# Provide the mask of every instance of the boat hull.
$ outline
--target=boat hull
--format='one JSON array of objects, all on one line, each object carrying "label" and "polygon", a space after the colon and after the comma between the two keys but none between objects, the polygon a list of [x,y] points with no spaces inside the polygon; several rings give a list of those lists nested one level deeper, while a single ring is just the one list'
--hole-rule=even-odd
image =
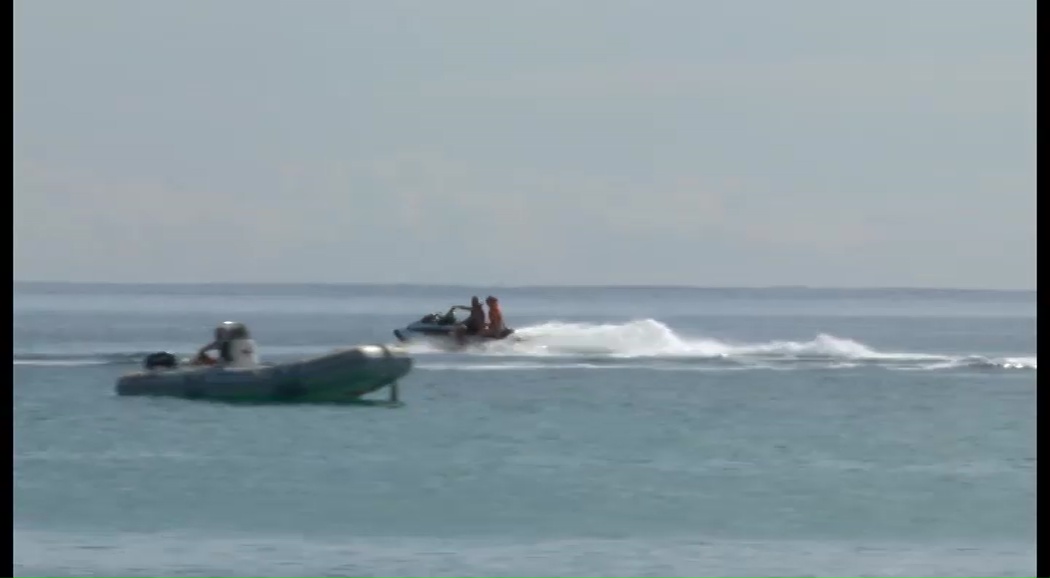
[{"label": "boat hull", "polygon": [[116,384],[116,394],[124,396],[162,396],[223,401],[264,402],[340,402],[351,401],[395,383],[412,369],[412,360],[404,350],[394,346],[365,345],[336,351],[318,357],[286,363],[245,367],[190,367],[160,368],[132,373],[121,377]]},{"label": "boat hull", "polygon": [[427,342],[454,349],[503,340],[514,334],[514,329],[507,329],[499,336],[464,335],[461,340],[455,336],[454,329],[446,326],[427,326],[420,324],[413,324],[403,328],[394,330],[393,334],[401,343],[418,342]]}]

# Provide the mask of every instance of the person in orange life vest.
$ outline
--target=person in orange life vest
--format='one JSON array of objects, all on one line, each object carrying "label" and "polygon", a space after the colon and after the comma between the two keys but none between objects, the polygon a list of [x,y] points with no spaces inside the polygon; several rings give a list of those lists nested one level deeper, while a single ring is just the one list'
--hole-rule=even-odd
[{"label": "person in orange life vest", "polygon": [[485,334],[491,337],[498,337],[506,330],[498,299],[493,296],[488,296],[485,301],[489,308],[488,315],[488,323],[485,332]]}]

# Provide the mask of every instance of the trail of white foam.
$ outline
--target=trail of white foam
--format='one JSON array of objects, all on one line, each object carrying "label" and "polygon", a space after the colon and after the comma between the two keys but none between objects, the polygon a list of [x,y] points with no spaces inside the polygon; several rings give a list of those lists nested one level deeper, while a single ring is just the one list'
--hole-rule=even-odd
[{"label": "trail of white foam", "polygon": [[930,370],[964,368],[987,369],[1022,369],[1037,370],[1037,357],[1015,357],[991,358],[980,356],[962,356],[947,361],[926,365],[920,369]]},{"label": "trail of white foam", "polygon": [[[917,352],[890,352],[878,350],[860,342],[822,333],[807,341],[736,342],[709,337],[686,337],[653,318],[618,324],[594,324],[551,322],[520,329],[510,338],[457,352],[462,358],[452,362],[435,360],[450,352],[433,343],[413,343],[406,347],[417,360],[419,369],[448,370],[513,370],[630,368],[676,371],[709,370],[818,368],[849,369],[864,366],[877,366],[893,369],[922,370],[974,369],[979,370],[1037,370],[1037,358],[1033,356],[998,357],[969,354],[937,354]],[[15,366],[51,366],[132,365],[141,363],[147,352],[106,352],[71,354],[14,353]],[[264,361],[276,362],[325,353],[339,345],[285,346],[266,347],[264,343],[261,351]],[[479,356],[487,360],[479,364]]]},{"label": "trail of white foam", "polygon": [[13,359],[13,365],[18,366],[53,366],[72,367],[81,366],[104,365],[111,363],[105,360],[60,359],[53,359],[49,360],[41,359]]},{"label": "trail of white foam", "polygon": [[[486,344],[466,350],[468,354],[514,358],[529,357],[543,358],[580,357],[606,360],[598,367],[626,367],[622,365],[609,366],[610,361],[644,358],[665,360],[722,362],[725,369],[741,365],[770,367],[823,365],[831,368],[844,369],[867,365],[919,369],[981,368],[990,369],[1037,369],[1036,357],[988,357],[977,355],[956,355],[915,352],[893,352],[881,351],[854,340],[821,333],[807,341],[780,340],[754,343],[736,342],[707,337],[699,338],[684,337],[663,323],[652,319],[644,319],[621,324],[592,324],[552,322],[520,329],[510,339]],[[411,353],[423,355],[441,352],[440,348],[423,343],[410,346]],[[548,368],[549,364],[524,366],[507,361],[498,365],[517,369]]]},{"label": "trail of white foam", "polygon": [[480,371],[510,371],[575,370],[631,370],[653,372],[716,372],[739,371],[759,369],[789,369],[761,365],[728,367],[724,366],[694,365],[689,366],[636,363],[624,363],[602,364],[586,363],[526,364],[509,362],[505,363],[478,364],[470,363],[439,363],[435,364],[427,363],[415,365],[415,369],[425,371],[471,372]]},{"label": "trail of white foam", "polygon": [[[506,363],[490,363],[472,364],[454,363],[429,363],[416,365],[416,369],[435,371],[513,371],[546,370],[587,369],[602,369],[603,365],[588,363],[559,363],[555,364],[539,363],[521,363],[510,362]],[[604,366],[610,368],[623,369],[623,366]]]}]

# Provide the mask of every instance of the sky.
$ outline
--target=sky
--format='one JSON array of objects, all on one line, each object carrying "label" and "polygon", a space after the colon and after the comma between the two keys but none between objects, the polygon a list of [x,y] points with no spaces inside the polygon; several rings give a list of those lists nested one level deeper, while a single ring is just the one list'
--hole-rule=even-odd
[{"label": "sky", "polygon": [[14,279],[96,282],[316,282],[517,285],[627,285],[1036,288],[1036,9],[1034,0],[587,0],[559,1],[371,0],[17,0],[14,4]]}]

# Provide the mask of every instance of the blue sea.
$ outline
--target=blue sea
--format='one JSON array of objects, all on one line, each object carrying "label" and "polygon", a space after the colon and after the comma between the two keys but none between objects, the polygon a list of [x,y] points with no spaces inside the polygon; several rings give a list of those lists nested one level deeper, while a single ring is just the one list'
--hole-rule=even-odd
[{"label": "blue sea", "polygon": [[[1033,576],[1036,570],[1036,305],[1034,291],[621,288],[523,288],[305,285],[99,285],[16,283],[14,302],[14,572],[20,576]],[[152,350],[191,354],[222,320],[242,321],[252,329],[264,361],[290,360],[353,344],[391,342],[392,330],[431,312],[492,293],[500,296],[506,320],[524,338],[456,354],[413,345],[414,369],[401,383],[401,405],[235,405],[175,399],[117,397],[113,384]]]}]

